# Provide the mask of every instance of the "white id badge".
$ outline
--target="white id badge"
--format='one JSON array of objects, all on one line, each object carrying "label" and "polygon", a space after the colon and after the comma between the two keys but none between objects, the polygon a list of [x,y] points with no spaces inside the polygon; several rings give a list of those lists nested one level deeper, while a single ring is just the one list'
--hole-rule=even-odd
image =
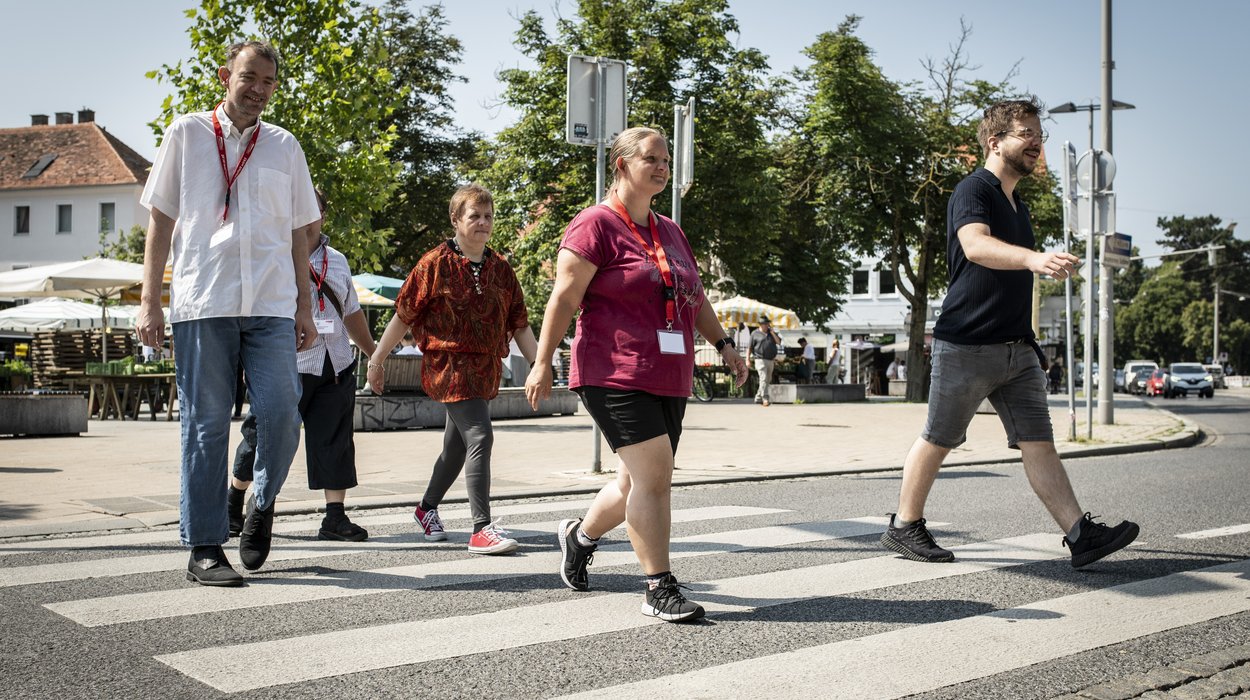
[{"label": "white id badge", "polygon": [[228,241],[233,235],[233,221],[220,226],[210,239],[209,245],[210,249]]},{"label": "white id badge", "polygon": [[684,335],[679,331],[666,330],[662,329],[657,331],[661,354],[675,354],[682,355],[686,354],[686,348],[684,340]]},{"label": "white id badge", "polygon": [[315,327],[319,335],[332,335],[337,333],[337,322],[333,319],[315,319]]}]

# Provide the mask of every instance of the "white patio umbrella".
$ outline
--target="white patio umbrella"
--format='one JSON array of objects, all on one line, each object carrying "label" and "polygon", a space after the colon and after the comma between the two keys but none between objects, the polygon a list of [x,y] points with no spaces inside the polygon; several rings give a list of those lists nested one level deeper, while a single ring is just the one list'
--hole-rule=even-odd
[{"label": "white patio umbrella", "polygon": [[125,307],[110,307],[102,314],[100,306],[93,303],[55,298],[48,298],[0,311],[0,330],[23,333],[98,328],[103,327],[102,315],[106,315],[110,326],[133,327],[133,317],[119,310]]},{"label": "white patio umbrella", "polygon": [[[107,327],[109,322],[104,300],[121,294],[122,290],[140,283],[143,276],[143,265],[104,258],[92,259],[27,268],[0,273],[0,297],[26,298],[41,297],[55,297],[98,300],[101,305],[101,325]],[[107,362],[107,344],[102,336],[102,356]]]}]

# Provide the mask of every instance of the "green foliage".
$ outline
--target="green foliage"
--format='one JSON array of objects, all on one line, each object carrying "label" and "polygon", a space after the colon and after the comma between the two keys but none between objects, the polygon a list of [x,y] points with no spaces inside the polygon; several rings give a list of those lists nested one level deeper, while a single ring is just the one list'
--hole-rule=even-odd
[{"label": "green foliage", "polygon": [[140,225],[134,225],[127,231],[117,230],[117,241],[110,241],[108,231],[101,231],[99,238],[99,257],[137,263],[142,263],[144,259],[144,251],[146,239],[146,229]]},{"label": "green foliage", "polygon": [[269,41],[280,53],[279,84],[262,119],[292,131],[304,149],[315,184],[323,190],[330,205],[324,230],[334,237],[334,246],[345,254],[355,271],[380,270],[388,249],[389,230],[372,228],[372,214],[383,208],[395,187],[397,167],[387,157],[396,136],[395,128],[385,123],[406,96],[396,88],[390,69],[380,13],[356,0],[261,0],[249,3],[203,0],[199,8],[187,11],[192,58],[147,74],[172,88],[151,126],[159,138],[177,115],[212,109],[225,95],[217,73],[231,44],[253,37]]},{"label": "green foliage", "polygon": [[[557,20],[555,37],[548,34],[537,12],[520,16],[515,45],[538,66],[534,70],[514,69],[500,73],[505,86],[502,101],[521,114],[517,122],[501,132],[493,144],[483,144],[473,176],[492,189],[496,197],[496,247],[510,254],[532,310],[543,309],[550,290],[555,257],[563,230],[577,212],[596,201],[593,150],[564,142],[567,55],[571,53],[620,59],[629,62],[629,124],[655,126],[670,131],[674,106],[697,94],[695,147],[696,184],[683,201],[682,224],[698,258],[707,287],[718,283],[707,271],[714,255],[734,279],[746,278],[761,265],[778,236],[775,217],[777,192],[769,167],[771,158],[764,135],[776,96],[763,80],[767,65],[760,52],[733,46],[738,27],[724,0],[581,0],[575,17]],[[667,192],[652,205],[661,213],[670,210]]]},{"label": "green foliage", "polygon": [[1228,353],[1229,364],[1243,373],[1250,367],[1250,322],[1243,319],[1237,319],[1226,325],[1221,323],[1221,351]]},{"label": "green foliage", "polygon": [[[1196,358],[1198,349],[1187,346],[1185,339],[1186,326],[1182,319],[1187,307],[1199,296],[1198,286],[1184,279],[1176,263],[1165,263],[1143,283],[1137,295],[1128,306],[1120,308],[1115,317],[1115,335],[1120,346],[1116,356],[1150,359],[1162,364],[1178,361],[1188,361]],[[1190,318],[1201,312],[1193,311]]]},{"label": "green foliage", "polygon": [[381,11],[389,66],[396,92],[405,97],[384,124],[395,129],[396,140],[389,156],[400,166],[398,187],[386,207],[373,217],[375,228],[393,230],[394,253],[385,262],[383,274],[404,277],[423,253],[451,234],[447,205],[460,180],[458,174],[474,158],[481,135],[465,133],[457,127],[449,86],[464,79],[453,72],[453,66],[461,61],[462,46],[459,40],[447,34],[442,6],[432,5],[413,15],[402,0],[388,0]]},{"label": "green foliage", "polygon": [[1185,306],[1181,316],[1181,323],[1183,330],[1183,340],[1184,348],[1191,353],[1189,357],[1202,361],[1211,356],[1213,337],[1213,303],[1202,298],[1189,303]]},{"label": "green foliage", "polygon": [[32,369],[27,363],[20,359],[11,359],[0,364],[0,378],[15,377],[30,377],[32,374]]}]

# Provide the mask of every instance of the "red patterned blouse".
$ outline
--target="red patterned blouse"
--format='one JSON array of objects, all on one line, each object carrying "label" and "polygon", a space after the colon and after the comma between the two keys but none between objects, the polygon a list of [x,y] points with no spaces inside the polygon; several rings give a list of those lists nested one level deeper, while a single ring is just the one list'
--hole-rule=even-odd
[{"label": "red patterned blouse", "polygon": [[424,354],[422,373],[423,388],[431,398],[444,403],[473,399],[492,399],[497,395],[502,373],[501,358],[509,355],[509,342],[513,333],[529,323],[522,291],[512,266],[490,248],[485,249],[480,272],[476,278],[468,260],[444,242],[422,256],[407,278],[395,302],[395,311],[401,321],[410,327],[414,338]]}]

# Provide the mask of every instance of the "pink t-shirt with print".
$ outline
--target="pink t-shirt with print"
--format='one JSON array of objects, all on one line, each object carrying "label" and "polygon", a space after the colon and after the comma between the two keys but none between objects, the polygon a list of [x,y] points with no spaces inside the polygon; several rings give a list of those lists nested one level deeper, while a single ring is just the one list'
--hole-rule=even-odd
[{"label": "pink t-shirt with print", "polygon": [[[622,219],[606,205],[595,205],[580,212],[568,226],[561,245],[598,267],[583,297],[571,353],[570,388],[590,386],[643,391],[662,396],[690,396],[694,362],[693,343],[695,319],[704,302],[704,291],[699,279],[694,256],[683,231],[669,217],[654,216],[676,286],[676,317],[672,328],[683,335],[686,354],[661,354],[657,331],[666,327],[663,283],[658,267]],[[648,227],[638,226],[639,233],[650,242],[652,237]]]}]

